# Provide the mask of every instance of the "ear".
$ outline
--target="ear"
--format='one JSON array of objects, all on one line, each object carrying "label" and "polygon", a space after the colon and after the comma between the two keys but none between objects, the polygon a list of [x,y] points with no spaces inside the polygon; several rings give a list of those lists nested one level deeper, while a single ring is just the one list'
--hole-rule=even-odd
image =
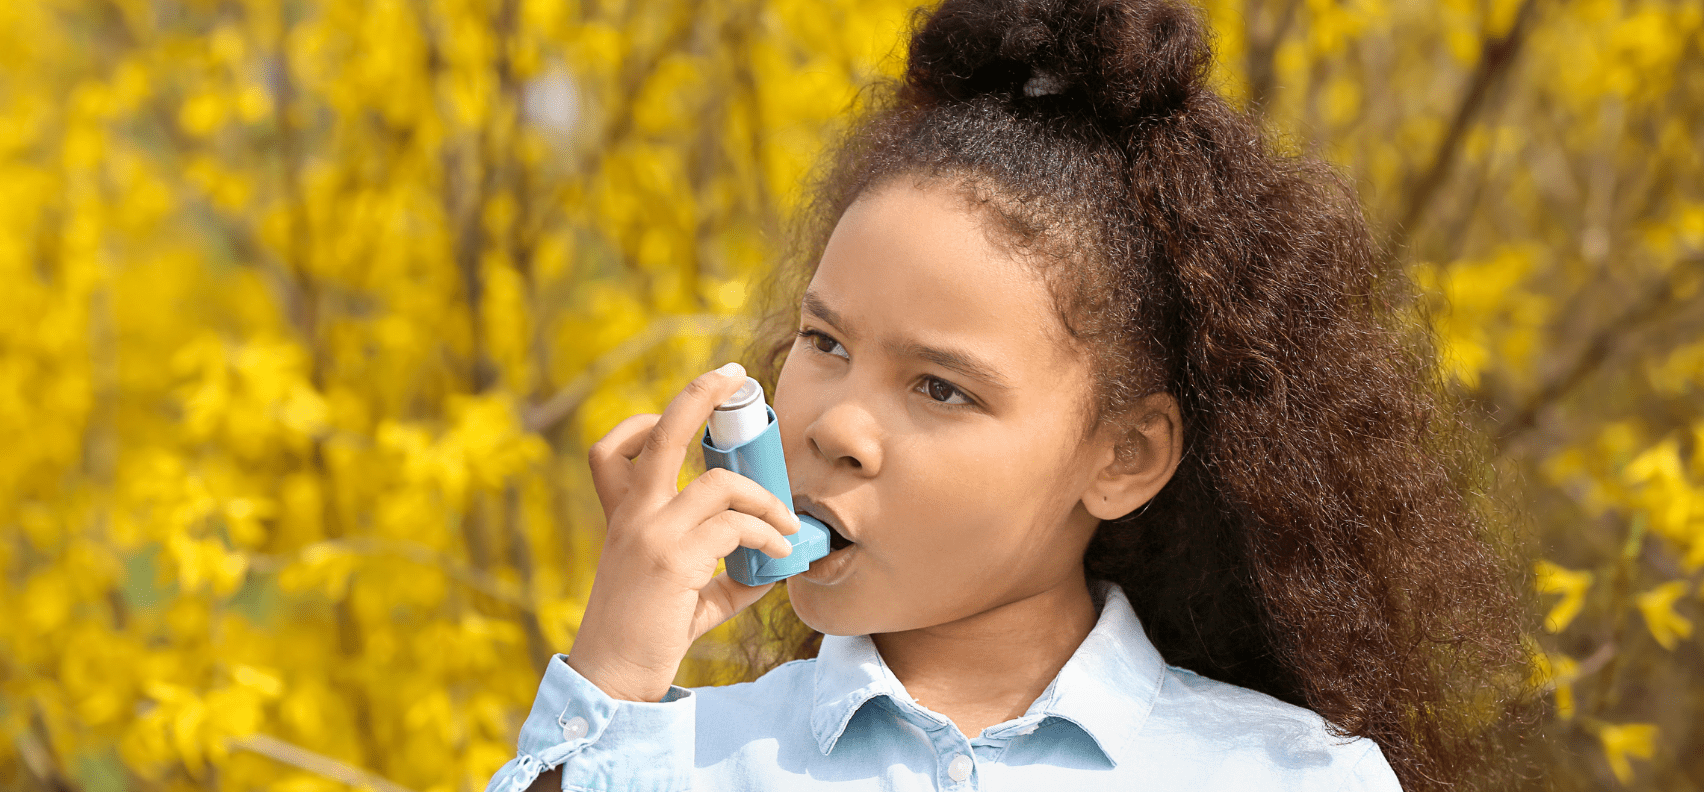
[{"label": "ear", "polygon": [[1183,453],[1181,413],[1172,394],[1160,392],[1144,398],[1139,407],[1141,417],[1135,430],[1126,440],[1133,445],[1131,456],[1123,464],[1117,461],[1114,454],[1115,438],[1110,432],[1102,438],[1097,452],[1101,461],[1092,481],[1081,500],[1087,511],[1098,519],[1109,520],[1125,516],[1153,498],[1174,474]]}]

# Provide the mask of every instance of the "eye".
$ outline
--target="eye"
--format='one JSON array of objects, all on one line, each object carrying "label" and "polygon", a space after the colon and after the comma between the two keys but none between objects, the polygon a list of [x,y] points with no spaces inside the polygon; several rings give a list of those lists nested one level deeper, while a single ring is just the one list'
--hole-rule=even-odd
[{"label": "eye", "polygon": [[[976,407],[976,402],[968,394],[950,382],[932,375],[925,375],[922,380],[923,392],[932,404],[951,409],[958,409]],[[805,340],[807,346],[815,353],[845,358],[847,356],[834,354],[831,350],[841,346],[838,341],[824,333],[813,329],[803,329],[796,332],[796,336]],[[965,400],[957,403],[935,399],[936,394],[944,394],[948,399],[956,394]],[[826,349],[819,345],[822,340],[831,345]]]},{"label": "eye", "polygon": [[[799,331],[795,335],[805,340],[807,346],[817,353],[832,355],[833,353],[818,346],[818,340],[825,340],[835,346],[839,346],[839,342],[822,332],[816,330],[808,329]],[[833,355],[839,357],[841,355]]]},{"label": "eye", "polygon": [[[924,379],[925,394],[942,406],[958,408],[975,406],[966,394],[951,383],[931,375],[926,375]],[[944,401],[937,401],[933,398],[937,390],[937,386],[950,397],[954,394],[964,397],[965,401],[961,403],[952,403]]]}]

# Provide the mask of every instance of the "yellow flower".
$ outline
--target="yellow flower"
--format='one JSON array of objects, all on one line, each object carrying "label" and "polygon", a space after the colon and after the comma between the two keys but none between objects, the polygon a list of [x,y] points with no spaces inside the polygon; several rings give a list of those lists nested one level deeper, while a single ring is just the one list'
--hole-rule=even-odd
[{"label": "yellow flower", "polygon": [[1654,638],[1666,649],[1673,649],[1679,639],[1691,636],[1693,626],[1690,620],[1677,614],[1673,609],[1674,602],[1686,593],[1690,582],[1682,580],[1675,580],[1658,586],[1638,596],[1636,602]]},{"label": "yellow flower", "polygon": [[234,680],[241,685],[253,689],[266,699],[274,699],[282,695],[284,688],[283,681],[278,673],[271,669],[239,663],[232,665],[231,673]]},{"label": "yellow flower", "polygon": [[1554,689],[1558,717],[1567,720],[1572,718],[1575,710],[1572,682],[1578,675],[1578,665],[1572,658],[1564,654],[1534,651],[1532,673],[1529,679],[1529,684],[1538,689]]},{"label": "yellow flower", "polygon": [[1623,472],[1625,479],[1631,483],[1639,483],[1655,479],[1659,481],[1667,481],[1679,479],[1682,475],[1682,466],[1679,456],[1678,441],[1674,438],[1669,438],[1642,452],[1627,465]]},{"label": "yellow flower", "polygon": [[1545,620],[1545,628],[1552,633],[1560,632],[1575,618],[1583,607],[1584,597],[1594,578],[1592,572],[1569,570],[1546,560],[1539,560],[1535,564],[1537,590],[1543,593],[1561,593],[1563,598],[1551,609]]},{"label": "yellow flower", "polygon": [[225,97],[210,91],[197,94],[185,101],[180,110],[178,117],[179,124],[184,131],[196,136],[205,136],[211,133],[224,123],[230,110],[229,103]]},{"label": "yellow flower", "polygon": [[1630,755],[1649,760],[1654,754],[1654,743],[1657,733],[1657,726],[1647,723],[1631,723],[1619,725],[1606,724],[1598,728],[1598,735],[1608,762],[1617,779],[1623,784],[1629,783],[1633,774],[1627,757]]}]

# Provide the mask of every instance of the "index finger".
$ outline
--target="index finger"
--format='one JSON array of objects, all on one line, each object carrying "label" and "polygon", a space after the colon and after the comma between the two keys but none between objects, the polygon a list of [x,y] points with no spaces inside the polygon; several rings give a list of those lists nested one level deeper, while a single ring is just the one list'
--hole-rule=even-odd
[{"label": "index finger", "polygon": [[688,450],[698,438],[700,429],[708,420],[715,407],[736,393],[745,380],[745,370],[737,363],[731,363],[720,368],[700,375],[687,384],[671,401],[647,436],[640,454],[635,460],[635,479],[644,487],[654,492],[675,493],[675,485]]}]

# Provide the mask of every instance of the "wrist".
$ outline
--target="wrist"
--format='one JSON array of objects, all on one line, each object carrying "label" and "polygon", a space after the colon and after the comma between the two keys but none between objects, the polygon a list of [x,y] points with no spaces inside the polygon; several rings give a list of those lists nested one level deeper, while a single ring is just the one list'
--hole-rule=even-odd
[{"label": "wrist", "polygon": [[568,665],[581,676],[613,699],[624,701],[651,703],[660,702],[668,693],[672,684],[672,673],[668,679],[658,682],[655,674],[627,667],[622,664],[583,654],[570,653],[564,657]]}]

